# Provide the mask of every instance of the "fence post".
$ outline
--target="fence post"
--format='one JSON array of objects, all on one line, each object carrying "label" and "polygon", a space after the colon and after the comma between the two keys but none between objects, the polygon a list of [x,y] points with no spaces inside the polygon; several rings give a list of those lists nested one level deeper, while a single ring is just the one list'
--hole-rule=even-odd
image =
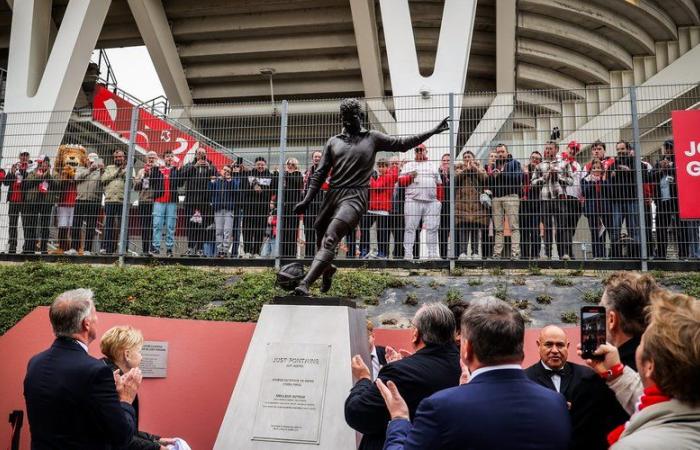
[{"label": "fence post", "polygon": [[455,243],[456,245],[455,233],[455,166],[457,154],[455,147],[455,131],[454,121],[455,117],[454,104],[454,93],[449,93],[449,151],[450,155],[449,180],[449,200],[450,204],[449,215],[449,225],[450,229],[448,241],[448,249],[447,254],[449,261],[449,270],[451,274],[455,268]]},{"label": "fence post", "polygon": [[639,222],[640,262],[642,271],[648,271],[647,262],[648,258],[646,232],[646,218],[644,208],[644,199],[643,182],[641,158],[641,151],[639,126],[637,104],[637,93],[636,86],[630,86],[629,88],[633,134],[636,180],[636,193],[638,210]]},{"label": "fence post", "polygon": [[0,111],[0,161],[2,161],[4,150],[4,141],[7,119],[7,115],[4,111]]},{"label": "fence post", "polygon": [[279,271],[281,259],[281,242],[283,235],[283,203],[285,172],[285,159],[287,143],[288,109],[288,101],[283,99],[281,107],[280,143],[279,160],[279,170],[277,192],[277,237],[275,241],[275,269]]},{"label": "fence post", "polygon": [[124,257],[128,250],[128,230],[129,210],[132,173],[134,164],[135,144],[139,114],[139,106],[134,106],[132,110],[128,148],[126,174],[124,188],[122,209],[120,225],[119,264],[121,267],[124,263]]}]

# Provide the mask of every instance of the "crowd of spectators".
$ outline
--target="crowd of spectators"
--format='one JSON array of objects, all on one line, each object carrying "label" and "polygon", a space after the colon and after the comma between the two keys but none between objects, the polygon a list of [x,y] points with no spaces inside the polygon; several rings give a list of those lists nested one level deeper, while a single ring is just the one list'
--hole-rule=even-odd
[{"label": "crowd of spectators", "polygon": [[[438,259],[561,259],[640,258],[642,237],[646,237],[646,257],[666,259],[673,244],[678,259],[700,258],[699,221],[680,219],[673,141],[668,140],[655,164],[642,160],[641,191],[645,229],[640,229],[639,195],[633,147],[624,140],[615,144],[615,155],[607,155],[605,142],[595,141],[590,148],[590,157],[581,157],[581,145],[572,140],[563,150],[556,141],[547,141],[541,151],[533,151],[526,162],[515,159],[505,144],[497,144],[482,162],[470,151],[464,151],[454,163],[446,153],[438,161],[428,159],[429,149],[420,144],[406,161],[379,157],[369,187],[368,209],[357,228],[345,237],[340,253],[347,258]],[[231,257],[236,258],[274,257],[278,239],[281,258],[310,258],[315,254],[316,239],[313,222],[330,184],[326,182],[303,216],[294,215],[293,206],[304,197],[310,177],[318,166],[322,153],[314,151],[304,171],[295,157],[286,160],[283,177],[262,156],[217,167],[202,148],[184,165],[170,152],[160,155],[149,151],[132,176],[127,228],[130,242],[141,242],[130,249],[141,256]],[[31,162],[28,151],[20,154],[19,161],[0,171],[0,178],[7,189],[9,224],[8,241],[0,244],[8,253],[111,254],[117,253],[123,214],[127,162],[123,150],[115,150],[108,165],[95,153],[88,154],[88,163],[67,174],[52,169],[50,158],[42,156]],[[277,198],[279,179],[283,179],[283,213],[278,224]],[[23,229],[24,245],[18,249],[18,229]],[[452,211],[454,215],[454,236],[450,236]]]}]

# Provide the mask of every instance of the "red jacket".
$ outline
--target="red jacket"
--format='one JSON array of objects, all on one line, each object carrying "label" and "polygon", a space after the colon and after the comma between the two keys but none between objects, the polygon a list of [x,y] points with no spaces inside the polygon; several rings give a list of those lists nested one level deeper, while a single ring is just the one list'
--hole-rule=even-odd
[{"label": "red jacket", "polygon": [[370,178],[369,205],[369,210],[376,211],[383,211],[390,212],[392,205],[392,199],[395,185],[398,179],[398,167],[393,167],[388,169],[387,173],[376,178]]}]

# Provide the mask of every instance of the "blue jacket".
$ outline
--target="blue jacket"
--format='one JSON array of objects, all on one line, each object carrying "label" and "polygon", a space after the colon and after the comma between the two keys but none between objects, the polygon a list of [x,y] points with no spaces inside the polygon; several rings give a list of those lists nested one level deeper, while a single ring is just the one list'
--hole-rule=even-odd
[{"label": "blue jacket", "polygon": [[211,192],[211,200],[214,211],[223,210],[234,210],[239,200],[241,179],[238,177],[234,177],[229,180],[226,180],[219,178],[209,183],[209,189]]},{"label": "blue jacket", "polygon": [[24,382],[24,392],[31,435],[31,450],[51,449],[94,450],[120,448],[127,445],[136,431],[136,417],[132,405],[119,401],[111,369],[103,362],[88,355],[80,345],[70,338],[57,338],[49,349],[35,356],[30,360]]},{"label": "blue jacket", "polygon": [[521,165],[518,160],[513,158],[509,155],[508,159],[502,167],[500,167],[501,172],[496,175],[491,175],[488,184],[492,190],[494,198],[501,197],[514,194],[520,196],[524,182],[524,174]]},{"label": "blue jacket", "polygon": [[564,450],[568,448],[571,435],[571,425],[566,403],[562,395],[537,384],[528,379],[524,371],[520,369],[501,369],[480,374],[467,384],[437,392],[420,403],[412,424],[406,420],[394,420],[389,423],[384,450],[467,449],[473,450],[510,449]]},{"label": "blue jacket", "polygon": [[597,182],[589,181],[584,178],[581,182],[582,195],[585,199],[584,206],[584,214],[587,216],[611,214],[612,211],[610,202],[611,190],[611,186],[609,180],[601,180]]}]

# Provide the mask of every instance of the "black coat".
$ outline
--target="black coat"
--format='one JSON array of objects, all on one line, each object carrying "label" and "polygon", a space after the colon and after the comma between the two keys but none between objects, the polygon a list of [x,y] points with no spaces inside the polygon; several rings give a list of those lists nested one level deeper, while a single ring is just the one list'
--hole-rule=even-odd
[{"label": "black coat", "polygon": [[112,371],[101,361],[87,354],[75,340],[68,338],[57,338],[49,349],[35,356],[30,360],[24,382],[24,392],[31,435],[31,450],[50,449],[93,450],[119,448],[126,446],[136,431],[136,416],[133,406],[119,400]]},{"label": "black coat", "polygon": [[217,170],[213,163],[207,160],[208,165],[196,165],[196,160],[187,164],[178,171],[178,183],[186,183],[185,192],[185,203],[194,204],[208,204],[210,201],[209,183],[211,178],[217,176]]},{"label": "black coat", "polygon": [[[570,411],[572,426],[572,437],[570,449],[588,449],[592,450],[608,448],[607,439],[607,434],[617,426],[625,422],[629,417],[616,399],[614,394],[594,371],[585,366],[567,362],[564,367],[561,379],[560,392],[570,404]],[[539,361],[525,370],[527,376],[533,381],[552,390],[556,390],[548,372]]]},{"label": "black coat", "polygon": [[[128,450],[160,450],[160,445],[157,441],[161,438],[159,436],[144,432],[138,431],[134,435],[126,448]],[[136,427],[138,429],[139,417],[139,405],[138,394],[132,403],[132,405],[135,411]],[[107,358],[102,358],[102,360],[112,371],[119,370],[119,373],[123,375],[123,373],[116,364]]]},{"label": "black coat", "polygon": [[[394,382],[408,406],[412,419],[420,402],[437,391],[458,385],[461,373],[458,348],[451,343],[443,346],[428,345],[411,356],[384,366],[380,371],[378,377],[385,383],[390,380]],[[367,379],[362,379],[353,387],[345,403],[345,418],[349,426],[363,434],[359,450],[381,450],[384,444],[387,425],[390,417],[384,401],[376,385]]]}]

